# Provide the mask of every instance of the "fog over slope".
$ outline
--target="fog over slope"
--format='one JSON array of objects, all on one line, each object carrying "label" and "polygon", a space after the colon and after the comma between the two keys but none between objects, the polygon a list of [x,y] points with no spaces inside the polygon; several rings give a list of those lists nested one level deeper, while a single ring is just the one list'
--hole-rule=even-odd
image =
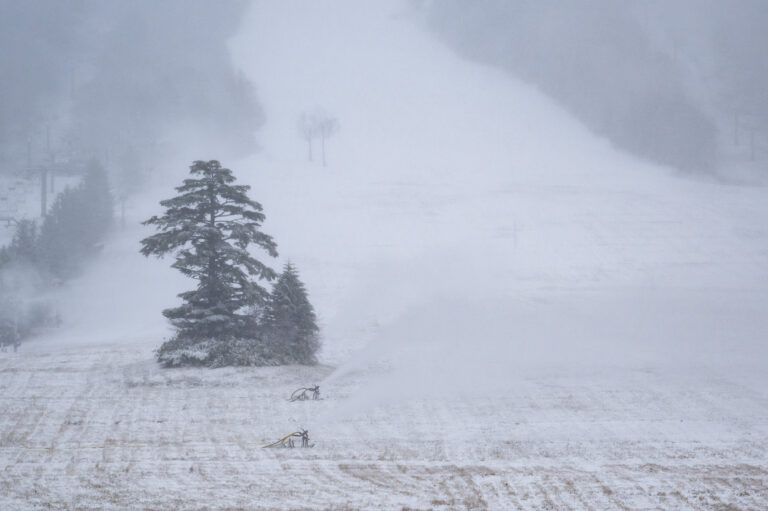
[{"label": "fog over slope", "polygon": [[[713,8],[717,1],[626,2],[605,2],[317,0],[111,2],[64,0],[52,15],[34,15],[53,1],[0,0],[0,14],[14,9],[18,30],[3,32],[13,22],[0,16],[0,55],[32,25],[35,38],[48,23],[79,29],[49,32],[59,48],[44,36],[18,60],[0,61],[0,66],[42,66],[40,56],[100,55],[80,84],[81,111],[55,71],[51,91],[62,117],[34,121],[32,178],[17,177],[17,163],[25,169],[26,126],[10,135],[23,119],[47,111],[38,87],[0,84],[0,187],[22,180],[24,215],[36,219],[43,165],[71,161],[45,150],[46,126],[93,134],[82,144],[116,177],[152,162],[154,169],[129,195],[108,234],[74,256],[81,268],[31,291],[54,303],[63,322],[0,352],[0,509],[516,509],[768,509],[768,316],[768,182],[762,173],[768,153],[749,156],[750,133],[760,142],[760,118],[739,113],[734,129],[732,103],[711,94],[721,85],[756,113],[763,95],[747,95],[746,61],[731,59],[735,76],[719,74],[701,21],[732,35],[762,20],[760,2],[733,1],[733,13]],[[278,243],[279,258],[253,253],[277,270],[288,260],[296,266],[317,313],[323,343],[318,364],[271,367],[164,367],[154,351],[174,333],[162,313],[197,283],[171,267],[173,260],[140,256],[141,240],[154,232],[140,223],[165,209],[158,202],[173,196],[195,160],[219,159],[264,207],[263,231]],[[620,144],[590,116],[643,104],[651,82],[717,125],[716,169],[687,169]],[[585,111],[569,103],[572,81],[555,90],[544,85],[562,54],[533,55],[550,45],[568,56],[564,75],[571,78],[596,46],[609,61],[633,54],[620,68],[641,74],[622,95],[621,77],[606,79],[606,89],[582,89]],[[89,193],[69,194],[79,215],[61,238],[109,215],[104,175],[94,163]],[[299,127],[301,116],[321,113],[339,122],[323,148],[315,137],[311,160]],[[538,44],[522,47],[521,67],[487,59],[489,47],[509,58],[509,39],[495,47],[489,39],[538,35]],[[754,58],[755,91],[760,91],[763,56],[743,51],[765,37],[765,31],[729,39],[734,54]],[[641,22],[627,44],[605,49],[589,37],[617,36],[652,12],[670,15]],[[665,37],[691,23],[675,60],[654,58]],[[691,56],[708,57],[719,86],[691,81]],[[321,386],[321,400],[290,401],[291,391]],[[457,25],[481,43],[476,54],[452,37]],[[15,311],[1,306],[0,327],[18,334]],[[536,25],[504,31],[514,8]],[[100,41],[71,52],[65,42],[74,33]],[[631,129],[671,131],[642,114]],[[19,297],[22,280],[0,282],[4,292]],[[56,181],[57,190],[82,180],[77,171]],[[462,17],[473,4],[479,19],[491,15],[494,24]],[[8,104],[18,104],[21,117],[4,117]],[[691,5],[702,5],[698,17],[685,17]],[[596,64],[590,81],[611,69]],[[522,72],[540,61],[541,75]]]},{"label": "fog over slope", "polygon": [[[387,354],[402,371],[391,382],[414,379],[430,387],[458,379],[458,387],[476,383],[480,377],[496,385],[516,366],[545,363],[649,363],[696,364],[749,359],[759,352],[767,324],[760,313],[766,298],[766,189],[730,186],[678,177],[670,168],[652,166],[615,149],[534,88],[493,69],[464,61],[424,31],[407,7],[335,4],[256,4],[240,36],[232,42],[236,62],[258,79],[269,122],[262,136],[265,151],[257,157],[237,164],[267,208],[269,230],[281,244],[281,254],[299,263],[325,324],[326,361],[343,361],[345,347],[371,341],[370,352],[359,355],[360,365]],[[343,129],[329,142],[329,167],[306,164],[303,144],[294,129],[297,115],[318,104],[339,117]]]},{"label": "fog over slope", "polygon": [[164,158],[172,157],[179,145],[195,140],[213,140],[224,150],[245,154],[257,148],[253,134],[263,121],[252,85],[233,68],[225,43],[237,29],[248,2],[233,0],[216,5],[198,0],[103,2],[90,0],[30,1],[3,0],[0,4],[0,71],[6,78],[0,86],[0,175],[30,174],[30,166],[49,165],[66,174],[77,174],[84,159],[97,158],[111,171],[117,194],[135,193]]},{"label": "fog over slope", "polygon": [[768,153],[768,97],[762,92],[768,84],[768,58],[762,50],[766,45],[765,32],[757,28],[768,21],[768,7],[764,2],[749,0],[730,2],[681,0],[636,2],[613,2],[609,0],[555,1],[544,3],[525,0],[449,0],[425,3],[424,15],[433,31],[464,56],[508,70],[546,92],[597,133],[609,139],[621,149],[688,172],[701,173],[720,171],[733,178],[734,163],[746,160],[753,164]]},{"label": "fog over slope", "polygon": [[[479,389],[507,382],[511,369],[542,364],[612,364],[745,362],[758,355],[768,326],[762,312],[768,290],[768,237],[766,188],[731,186],[678,176],[671,168],[656,166],[617,150],[544,94],[504,72],[465,60],[424,29],[419,13],[406,5],[351,2],[255,2],[230,45],[234,61],[257,85],[267,121],[259,137],[262,152],[243,160],[225,159],[214,149],[189,145],[164,167],[165,184],[142,196],[129,211],[129,227],[107,244],[101,261],[65,292],[64,309],[66,338],[145,343],[148,354],[169,331],[159,309],[175,304],[175,294],[191,286],[169,269],[169,261],[146,260],[138,255],[138,240],[150,232],[136,224],[159,210],[156,201],[169,196],[193,159],[221,158],[265,207],[264,231],[276,237],[282,261],[296,262],[321,319],[325,344],[321,360],[341,367],[333,378],[384,357],[394,362],[395,373],[388,383],[411,381],[416,388],[443,385]],[[340,131],[327,141],[328,166],[306,161],[306,148],[295,127],[299,114],[320,107],[340,119]]]}]

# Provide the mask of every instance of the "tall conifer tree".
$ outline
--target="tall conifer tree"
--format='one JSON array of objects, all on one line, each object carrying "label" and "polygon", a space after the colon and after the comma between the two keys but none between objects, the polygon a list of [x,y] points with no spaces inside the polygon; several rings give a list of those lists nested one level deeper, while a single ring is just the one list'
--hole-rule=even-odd
[{"label": "tall conifer tree", "polygon": [[155,226],[160,232],[142,240],[141,254],[158,256],[173,253],[176,259],[172,266],[182,273],[198,282],[196,289],[179,294],[183,301],[181,306],[162,311],[178,330],[176,339],[168,342],[178,348],[179,342],[207,340],[224,343],[229,339],[255,336],[256,332],[247,332],[245,328],[252,324],[247,309],[265,305],[270,295],[257,280],[271,281],[277,276],[272,269],[252,256],[248,251],[249,245],[256,245],[273,257],[277,257],[276,244],[272,238],[259,229],[265,218],[261,205],[248,197],[249,186],[233,184],[235,178],[230,170],[222,167],[218,161],[194,161],[190,169],[193,178],[186,179],[177,189],[178,196],[159,203],[167,209],[162,216],[153,216],[143,224]]}]

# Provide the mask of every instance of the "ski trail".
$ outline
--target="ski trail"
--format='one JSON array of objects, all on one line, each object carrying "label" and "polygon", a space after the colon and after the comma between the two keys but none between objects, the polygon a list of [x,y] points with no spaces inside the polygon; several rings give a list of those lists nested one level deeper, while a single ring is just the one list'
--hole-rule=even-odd
[{"label": "ski trail", "polygon": [[[254,79],[268,116],[260,155],[238,164],[266,207],[268,228],[281,243],[281,255],[297,263],[324,324],[326,361],[350,361],[349,371],[383,358],[398,359],[415,374],[427,359],[454,353],[456,369],[469,359],[484,369],[500,360],[512,366],[563,361],[649,363],[696,363],[721,357],[752,358],[767,327],[759,311],[768,296],[766,189],[728,186],[684,176],[618,152],[533,88],[503,73],[462,60],[420,28],[417,12],[397,3],[323,2],[257,2],[232,46],[235,60]],[[328,141],[329,166],[306,161],[306,146],[295,129],[298,115],[319,105],[340,119],[341,131]],[[486,311],[499,309],[493,320]]]}]

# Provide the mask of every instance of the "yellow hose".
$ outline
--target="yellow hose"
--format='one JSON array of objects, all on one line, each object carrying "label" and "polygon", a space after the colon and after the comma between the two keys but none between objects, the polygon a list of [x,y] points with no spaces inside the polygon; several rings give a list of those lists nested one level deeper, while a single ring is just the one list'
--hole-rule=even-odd
[{"label": "yellow hose", "polygon": [[261,448],[267,448],[272,447],[276,445],[281,444],[286,440],[291,437],[295,435],[301,435],[301,433],[299,432],[294,432],[270,444],[264,446]]}]

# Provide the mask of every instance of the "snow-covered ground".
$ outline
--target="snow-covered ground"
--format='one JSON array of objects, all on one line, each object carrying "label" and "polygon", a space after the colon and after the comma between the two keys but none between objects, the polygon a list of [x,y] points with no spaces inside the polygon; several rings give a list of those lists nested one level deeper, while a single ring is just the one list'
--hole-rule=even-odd
[{"label": "snow-covered ground", "polygon": [[[328,366],[255,369],[161,370],[149,359],[148,345],[106,345],[4,356],[0,368],[4,388],[0,421],[0,504],[3,509],[545,509],[726,509],[763,509],[768,501],[766,426],[768,403],[760,380],[710,370],[689,374],[666,370],[607,367],[518,373],[512,386],[473,400],[448,390],[423,398],[379,404],[376,395],[361,396],[361,385],[371,374],[352,373],[322,388],[324,401],[287,402],[293,388],[324,380],[334,369]],[[261,449],[261,445],[300,428],[309,428],[314,449]]]},{"label": "snow-covered ground", "polygon": [[[62,313],[68,323],[54,335],[25,344],[19,353],[0,353],[0,509],[226,509],[365,508],[404,509],[760,509],[768,507],[768,379],[765,343],[768,324],[768,189],[683,176],[617,152],[533,88],[497,71],[461,60],[421,29],[412,11],[395,3],[337,2],[258,2],[232,45],[235,60],[255,81],[268,118],[257,157],[233,162],[202,144],[166,173],[169,185],[132,204],[128,213],[134,224],[157,211],[156,199],[168,196],[192,159],[219,158],[249,185],[267,213],[264,229],[277,239],[282,259],[296,262],[323,324],[324,346],[319,367],[163,370],[153,362],[152,351],[169,332],[159,310],[175,303],[174,295],[189,285],[162,261],[143,259],[136,251],[144,230],[135,225],[116,235],[95,267],[63,292]],[[306,161],[306,147],[295,129],[298,115],[319,106],[339,118],[341,130],[327,142],[328,166]],[[300,427],[310,429],[314,449],[268,450],[260,446]],[[324,401],[296,403],[284,401],[294,387],[320,383]]]}]

